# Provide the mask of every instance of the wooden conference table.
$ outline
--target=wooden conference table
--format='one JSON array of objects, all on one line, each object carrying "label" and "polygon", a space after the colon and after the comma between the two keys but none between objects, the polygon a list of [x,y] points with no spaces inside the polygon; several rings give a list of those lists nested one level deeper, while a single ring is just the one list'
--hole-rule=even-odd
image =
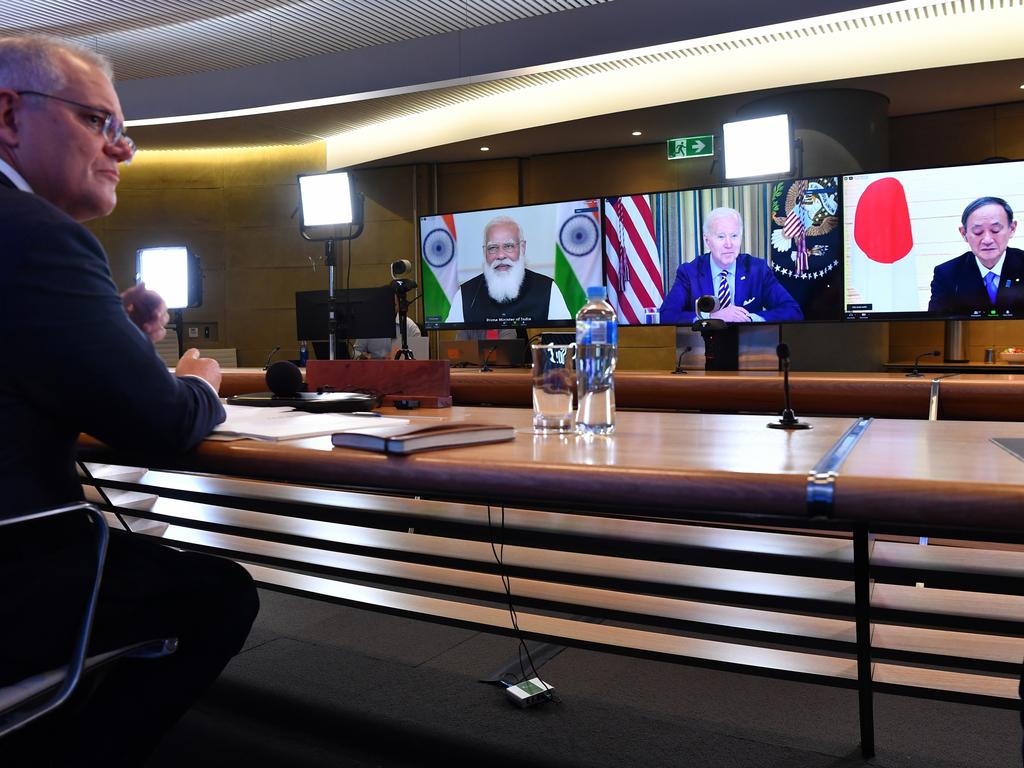
[{"label": "wooden conference table", "polygon": [[[798,414],[835,415],[919,419],[929,418],[934,396],[934,414],[937,419],[1024,421],[1024,374],[987,373],[983,374],[927,373],[920,377],[908,377],[903,373],[865,373],[805,372],[791,374],[792,404]],[[725,372],[691,371],[685,374],[651,371],[628,371],[616,373],[616,392],[618,407],[651,410],[778,413],[782,402],[782,374],[759,371]],[[531,407],[530,374],[529,369],[497,369],[487,372],[466,368],[451,369],[451,392],[455,405],[478,405]],[[265,390],[264,372],[258,369],[225,369],[221,392],[223,396]]]},{"label": "wooden conference table", "polygon": [[[128,453],[82,438],[79,455],[103,506],[126,517],[128,526],[177,545],[230,554],[267,586],[388,612],[604,650],[858,688],[864,753],[873,753],[871,692],[883,690],[1014,706],[1024,639],[1024,462],[990,441],[992,437],[1024,438],[1024,423],[810,417],[807,431],[768,430],[766,416],[622,411],[610,439],[532,434],[529,409],[458,407],[411,413],[418,420],[459,419],[511,424],[519,430],[513,442],[432,451],[401,457],[331,447],[328,436],[276,443],[207,441],[185,456]],[[517,606],[518,631],[509,619],[503,574]],[[922,547],[918,536],[943,537]]]},{"label": "wooden conference table", "polygon": [[[794,432],[766,428],[771,416],[671,413],[620,411],[613,438],[588,440],[575,436],[547,436],[532,434],[528,409],[458,407],[410,412],[383,410],[416,421],[467,420],[514,425],[520,432],[512,442],[422,453],[402,458],[332,447],[328,436],[275,443],[248,440],[227,442],[207,441],[186,456],[124,454],[84,437],[80,454],[88,460],[218,474],[272,481],[373,489],[392,493],[490,501],[554,508],[595,508],[676,517],[697,512],[807,517],[807,476],[855,421],[844,417],[803,417],[814,429]],[[912,523],[1004,531],[1024,531],[1024,463],[990,441],[994,437],[1024,438],[1024,422],[931,422],[875,419],[840,468],[831,518],[879,523]]]}]

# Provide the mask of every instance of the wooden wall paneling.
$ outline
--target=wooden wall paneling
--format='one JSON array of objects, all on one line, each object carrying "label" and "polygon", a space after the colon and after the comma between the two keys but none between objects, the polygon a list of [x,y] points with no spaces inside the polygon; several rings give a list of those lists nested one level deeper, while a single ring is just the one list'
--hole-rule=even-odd
[{"label": "wooden wall paneling", "polygon": [[519,205],[519,160],[512,158],[489,161],[452,163],[437,165],[437,211],[441,213],[457,211],[504,207]]}]

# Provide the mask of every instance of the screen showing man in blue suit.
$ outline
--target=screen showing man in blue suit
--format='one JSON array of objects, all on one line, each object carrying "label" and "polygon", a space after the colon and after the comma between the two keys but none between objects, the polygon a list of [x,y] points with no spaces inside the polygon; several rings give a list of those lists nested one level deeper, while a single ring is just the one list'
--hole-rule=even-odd
[{"label": "screen showing man in blue suit", "polygon": [[660,308],[661,322],[666,323],[691,323],[696,319],[695,302],[702,295],[716,296],[716,309],[710,316],[730,323],[799,321],[804,318],[800,306],[778,281],[766,261],[741,252],[743,222],[739,212],[732,208],[721,207],[711,210],[703,221],[703,240],[707,252],[678,267],[673,285]]},{"label": "screen showing man in blue suit", "polygon": [[1013,210],[1004,199],[996,197],[981,197],[968,204],[961,217],[960,234],[971,250],[934,267],[928,311],[947,316],[1017,316],[1024,308],[1024,251],[1008,247],[1009,240],[1014,235],[1017,223],[1013,217]]}]

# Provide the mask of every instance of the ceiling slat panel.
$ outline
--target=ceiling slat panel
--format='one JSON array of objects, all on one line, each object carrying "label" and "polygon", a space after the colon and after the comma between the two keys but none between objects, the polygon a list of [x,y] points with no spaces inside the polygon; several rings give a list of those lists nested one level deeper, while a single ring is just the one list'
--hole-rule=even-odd
[{"label": "ceiling slat panel", "polygon": [[600,4],[611,0],[359,0],[124,0],[110,5],[91,0],[9,0],[0,6],[0,33],[42,32],[76,39],[111,57],[119,79],[139,79],[226,69],[299,58],[424,37]]}]

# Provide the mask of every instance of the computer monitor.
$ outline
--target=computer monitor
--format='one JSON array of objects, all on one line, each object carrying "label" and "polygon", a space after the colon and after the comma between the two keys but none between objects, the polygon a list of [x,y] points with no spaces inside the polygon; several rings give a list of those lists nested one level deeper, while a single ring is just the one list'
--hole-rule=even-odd
[{"label": "computer monitor", "polygon": [[[394,338],[396,325],[395,317],[394,294],[390,286],[369,288],[356,288],[335,291],[336,339],[360,338]],[[313,342],[318,342],[328,339],[328,291],[314,291],[296,292],[296,315],[297,339]]]},{"label": "computer monitor", "polygon": [[[1014,237],[1015,223],[1003,207],[1004,203],[1016,215],[1024,206],[1024,162],[998,162],[963,166],[845,175],[843,179],[845,262],[845,320],[1003,319],[1024,317],[1024,250]],[[990,264],[998,274],[991,287],[985,284]]]},{"label": "computer monitor", "polygon": [[582,200],[420,217],[420,227],[425,327],[429,329],[490,329],[534,326],[563,327],[573,326],[575,314],[586,301],[586,288],[602,284],[601,259],[600,208],[598,199]]},{"label": "computer monitor", "polygon": [[[774,323],[837,321],[841,319],[843,282],[841,191],[837,175],[610,197],[603,199],[605,271],[609,297],[622,325],[690,325],[696,317],[695,302],[701,295],[721,296],[720,304],[732,304],[739,318]],[[721,295],[720,264],[735,261],[732,277],[726,279],[728,296]],[[739,224],[734,215],[718,209],[730,208],[739,213]],[[706,223],[709,227],[709,239],[703,233]]]}]

